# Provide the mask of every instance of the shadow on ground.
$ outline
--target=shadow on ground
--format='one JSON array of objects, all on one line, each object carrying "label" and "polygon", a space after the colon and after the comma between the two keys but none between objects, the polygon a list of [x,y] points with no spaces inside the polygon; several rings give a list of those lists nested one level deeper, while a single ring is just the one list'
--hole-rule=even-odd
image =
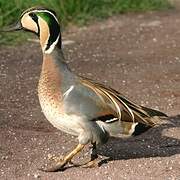
[{"label": "shadow on ground", "polygon": [[102,161],[101,163],[106,163],[109,161],[113,160],[132,159],[142,158],[159,157],[168,157],[176,154],[180,154],[180,139],[178,138],[170,137],[171,135],[171,131],[175,129],[176,128],[180,127],[180,115],[176,115],[178,116],[169,117],[169,122],[163,124],[159,126],[149,130],[149,131],[141,135],[135,137],[131,137],[126,139],[116,138],[111,138],[111,140],[105,145],[101,148],[100,149],[98,153],[101,155],[108,157],[108,158]]},{"label": "shadow on ground", "polygon": [[[172,132],[175,132],[177,128],[180,128],[180,115],[176,115],[178,116],[167,117],[169,118],[163,123],[159,126],[153,128],[149,130],[145,133],[138,136],[127,138],[115,138],[111,137],[109,141],[98,149],[98,155],[102,155],[102,159],[99,162],[99,166],[101,166],[105,164],[107,164],[111,161],[122,160],[139,159],[142,158],[163,157],[169,157],[178,154],[180,154],[180,138],[170,137],[172,136]],[[62,170],[70,169],[74,167],[76,167],[72,165],[66,167]]]}]

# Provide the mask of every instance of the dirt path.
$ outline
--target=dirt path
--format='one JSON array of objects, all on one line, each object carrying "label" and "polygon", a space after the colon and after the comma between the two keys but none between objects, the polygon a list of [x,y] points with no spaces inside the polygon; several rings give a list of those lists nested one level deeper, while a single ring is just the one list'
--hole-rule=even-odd
[{"label": "dirt path", "polygon": [[136,102],[143,105],[161,110],[169,115],[171,123],[155,128],[140,136],[134,138],[124,139],[113,139],[99,150],[99,154],[106,159],[107,163],[103,163],[101,167],[92,169],[74,168],[70,168],[63,172],[51,173],[44,173],[38,170],[38,167],[46,161],[46,157],[50,154],[64,154],[76,144],[76,140],[70,136],[58,131],[49,124],[42,114],[39,105],[36,91],[41,65],[41,52],[38,43],[28,43],[20,47],[0,49],[0,143],[0,179],[4,180],[19,179],[34,179],[38,178],[44,180],[49,179],[54,180],[73,179],[97,179],[120,180],[118,179],[139,180],[150,179],[167,180],[180,179],[180,117],[179,113],[180,105],[180,12],[170,12],[122,15],[81,29],[72,28],[64,34],[64,38],[75,42],[65,47],[65,56],[72,69],[81,75],[83,75],[109,85],[118,90]]}]

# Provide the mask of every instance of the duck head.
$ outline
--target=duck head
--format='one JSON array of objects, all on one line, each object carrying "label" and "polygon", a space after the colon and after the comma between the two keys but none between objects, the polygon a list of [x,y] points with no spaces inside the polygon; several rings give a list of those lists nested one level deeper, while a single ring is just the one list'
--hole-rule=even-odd
[{"label": "duck head", "polygon": [[42,49],[43,53],[48,54],[49,54],[54,50],[55,46],[59,46],[57,47],[61,48],[61,37],[60,26],[55,12],[51,10],[41,7],[34,7],[36,8],[31,8],[24,11],[20,17],[19,21],[15,24],[8,27],[3,30],[4,31],[8,32],[13,31],[23,30],[32,32],[38,36],[40,40],[40,42]]}]

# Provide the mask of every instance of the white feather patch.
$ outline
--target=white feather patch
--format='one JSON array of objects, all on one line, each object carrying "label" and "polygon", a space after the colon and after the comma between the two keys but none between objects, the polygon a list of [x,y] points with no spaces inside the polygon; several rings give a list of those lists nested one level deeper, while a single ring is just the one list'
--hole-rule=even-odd
[{"label": "white feather patch", "polygon": [[71,87],[70,85],[70,87],[63,95],[64,98],[67,98],[69,94],[74,88],[73,84]]},{"label": "white feather patch", "polygon": [[114,122],[120,119],[118,118],[115,118],[107,120],[104,122],[109,123]]},{"label": "white feather patch", "polygon": [[132,134],[134,133],[135,129],[135,128],[138,123],[133,123],[129,132],[129,134],[133,135]]},{"label": "white feather patch", "polygon": [[47,40],[45,47],[43,47],[43,50],[45,54],[50,54],[54,49],[58,41],[60,36],[58,36],[55,42],[46,50],[45,50],[47,46],[48,41],[49,37]]}]

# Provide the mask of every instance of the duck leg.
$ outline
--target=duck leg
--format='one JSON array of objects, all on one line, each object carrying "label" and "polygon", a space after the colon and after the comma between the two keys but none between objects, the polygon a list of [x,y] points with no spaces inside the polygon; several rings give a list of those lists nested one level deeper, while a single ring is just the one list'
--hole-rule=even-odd
[{"label": "duck leg", "polygon": [[97,158],[98,158],[97,152],[96,143],[92,143],[91,156],[91,157],[90,161],[89,161],[83,165],[81,166],[85,168],[90,168],[98,166]]},{"label": "duck leg", "polygon": [[60,158],[56,158],[56,160],[51,163],[46,165],[39,169],[46,172],[55,172],[59,170],[63,170],[64,166],[69,162],[71,162],[71,159],[83,149],[85,145],[81,144],[78,144],[75,149],[74,149],[67,155],[62,159]]},{"label": "duck leg", "polygon": [[90,168],[98,166],[97,158],[98,158],[96,146],[96,143],[92,143],[91,152],[91,156],[90,160],[82,164],[78,164],[71,161],[70,162],[71,164],[78,167],[79,166],[83,167],[84,168]]}]

